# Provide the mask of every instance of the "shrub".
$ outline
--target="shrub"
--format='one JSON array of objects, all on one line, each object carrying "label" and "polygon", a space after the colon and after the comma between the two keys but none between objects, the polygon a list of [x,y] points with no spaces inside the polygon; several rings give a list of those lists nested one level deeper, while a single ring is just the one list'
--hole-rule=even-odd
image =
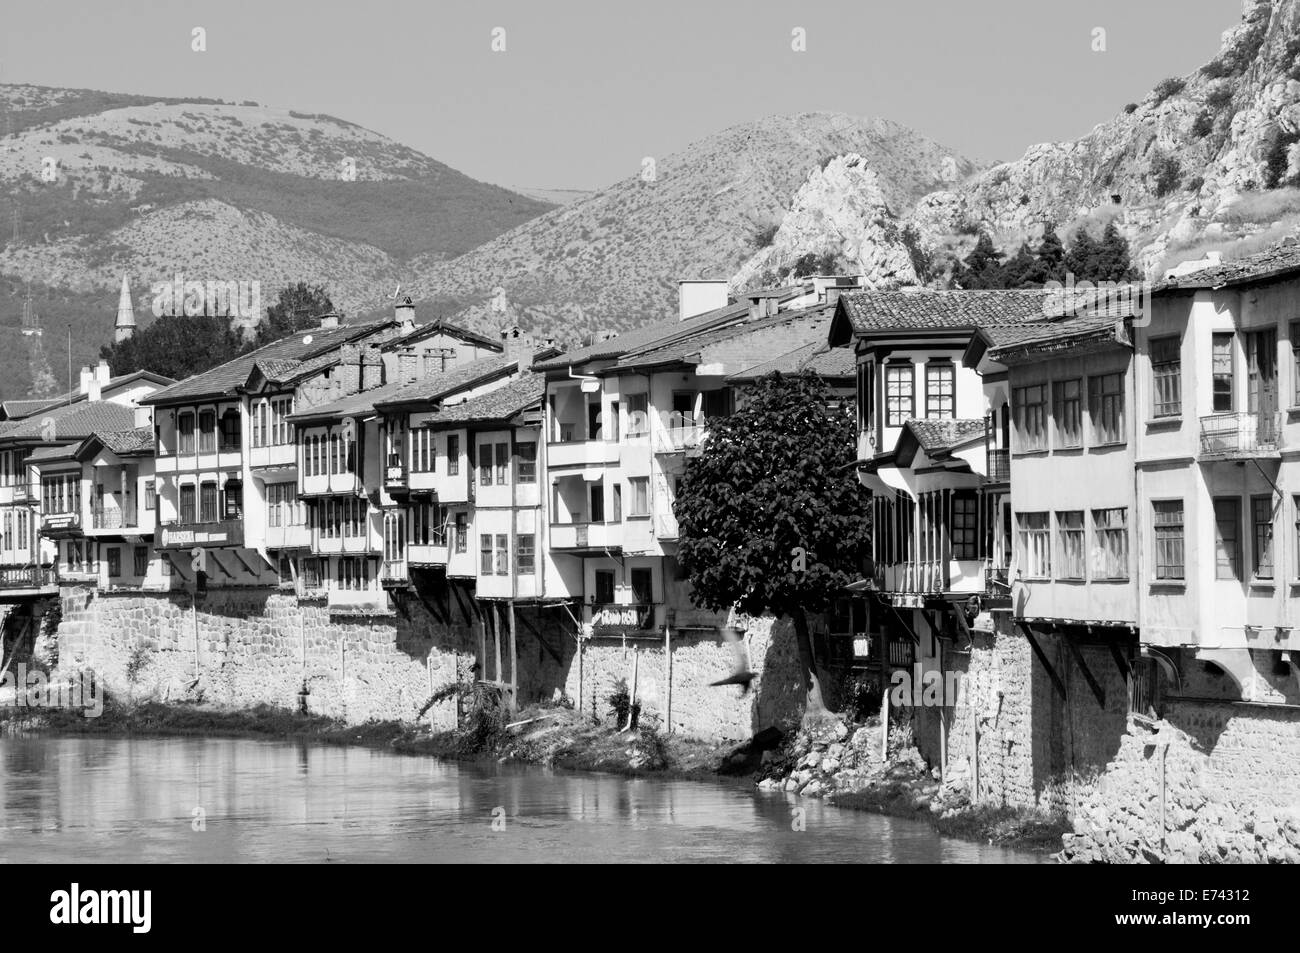
[{"label": "shrub", "polygon": [[1206,94],[1205,103],[1210,109],[1217,112],[1230,103],[1235,92],[1231,83],[1220,83],[1211,88]]},{"label": "shrub", "polygon": [[1190,193],[1198,193],[1204,184],[1204,178],[1198,175],[1189,180],[1186,184],[1186,190]]},{"label": "shrub", "polygon": [[753,238],[754,246],[758,249],[770,247],[773,243],[776,234],[780,226],[774,223],[757,230]]},{"label": "shrub", "polygon": [[494,750],[500,743],[505,733],[508,717],[500,691],[492,686],[474,684],[464,719],[460,728],[458,743],[462,752],[471,753]]},{"label": "shrub", "polygon": [[1283,184],[1289,184],[1287,178],[1289,148],[1300,139],[1300,133],[1288,132],[1277,132],[1271,139],[1265,153],[1265,169],[1263,182],[1265,189],[1271,189]]},{"label": "shrub", "polygon": [[611,714],[615,717],[616,727],[620,728],[628,724],[629,710],[631,714],[630,727],[636,728],[641,708],[639,703],[633,704],[631,698],[628,686],[625,679],[620,679],[616,684],[613,692],[609,695],[607,700],[611,707]]},{"label": "shrub", "polygon": [[142,642],[137,642],[130,651],[125,666],[125,672],[128,683],[134,686],[139,682],[141,674],[151,660],[150,649]]},{"label": "shrub", "polygon": [[1136,111],[1138,107],[1138,103],[1129,103],[1125,105],[1124,110],[1123,110],[1125,114],[1131,114]]},{"label": "shrub", "polygon": [[1158,154],[1152,162],[1151,171],[1154,181],[1154,194],[1157,199],[1168,194],[1178,186],[1181,176],[1181,168],[1177,159],[1168,154]]},{"label": "shrub", "polygon": [[1192,136],[1199,138],[1203,138],[1209,134],[1213,128],[1213,120],[1208,112],[1202,111],[1197,116],[1192,126],[1191,131]]},{"label": "shrub", "polygon": [[1185,86],[1185,80],[1177,77],[1170,77],[1159,82],[1154,89],[1155,104],[1158,105],[1183,90]]}]

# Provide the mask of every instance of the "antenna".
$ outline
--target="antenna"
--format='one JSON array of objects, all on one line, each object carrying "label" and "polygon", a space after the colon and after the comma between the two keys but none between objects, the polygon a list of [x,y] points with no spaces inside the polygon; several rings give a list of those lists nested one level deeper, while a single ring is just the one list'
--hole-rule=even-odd
[{"label": "antenna", "polygon": [[67,324],[67,357],[68,379],[68,405],[70,406],[73,400],[72,385],[72,351],[71,324]]}]

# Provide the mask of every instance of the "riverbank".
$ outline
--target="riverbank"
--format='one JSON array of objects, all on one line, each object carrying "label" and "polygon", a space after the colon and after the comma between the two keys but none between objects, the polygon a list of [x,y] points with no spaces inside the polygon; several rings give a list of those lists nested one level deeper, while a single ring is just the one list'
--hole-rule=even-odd
[{"label": "riverbank", "polygon": [[819,732],[799,731],[783,743],[779,733],[768,731],[747,743],[699,741],[639,727],[624,732],[612,724],[597,724],[564,706],[534,706],[506,719],[502,712],[472,710],[463,727],[455,731],[433,732],[390,720],[348,725],[336,719],[265,706],[248,709],[226,709],[194,703],[124,702],[108,699],[101,717],[91,719],[66,709],[0,709],[0,727],[11,732],[45,732],[63,735],[236,737],[310,741],[323,744],[372,746],[406,754],[466,762],[485,761],[541,765],[566,771],[607,773],[672,780],[747,780],[764,792],[824,798],[837,807],[927,822],[944,836],[1039,853],[1060,851],[1062,834],[1072,829],[1064,817],[1044,812],[969,804],[959,782],[941,786],[903,736],[891,737],[889,762],[879,762],[879,729],[864,725],[850,733],[844,723],[832,718]]}]

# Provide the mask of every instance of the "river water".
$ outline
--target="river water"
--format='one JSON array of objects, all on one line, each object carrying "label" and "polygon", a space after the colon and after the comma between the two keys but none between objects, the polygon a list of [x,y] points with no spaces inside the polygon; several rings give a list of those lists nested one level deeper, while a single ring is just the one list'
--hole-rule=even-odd
[{"label": "river water", "polygon": [[760,794],[749,784],[629,779],[613,776],[556,772],[532,766],[460,764],[366,748],[243,739],[62,737],[0,738],[0,862],[638,862],[651,861],[951,863],[1040,862],[1043,857],[938,837],[927,824],[832,808],[817,800]]}]

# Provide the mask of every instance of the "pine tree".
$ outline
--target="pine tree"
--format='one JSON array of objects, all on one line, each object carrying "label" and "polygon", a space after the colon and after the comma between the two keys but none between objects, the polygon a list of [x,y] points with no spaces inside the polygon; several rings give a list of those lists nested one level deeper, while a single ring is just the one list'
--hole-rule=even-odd
[{"label": "pine tree", "polygon": [[960,287],[967,290],[997,288],[1002,287],[1002,253],[996,249],[989,235],[981,230],[974,248],[964,261],[954,271],[953,281]]},{"label": "pine tree", "polygon": [[1022,243],[1015,256],[1008,260],[1001,270],[1001,282],[1000,287],[1011,289],[1033,287],[1037,284],[1032,277],[1038,263],[1026,243]]},{"label": "pine tree", "polygon": [[1113,220],[1105,228],[1097,250],[1095,272],[1087,277],[1093,281],[1113,281],[1120,282],[1134,280],[1138,277],[1138,272],[1131,265],[1129,244]]},{"label": "pine tree", "polygon": [[1052,281],[1060,282],[1064,280],[1066,251],[1052,223],[1047,223],[1042,239],[1037,249],[1035,266],[1029,277],[1030,284],[1040,286]]},{"label": "pine tree", "polygon": [[1088,232],[1086,227],[1080,227],[1074,235],[1064,261],[1065,271],[1074,276],[1074,281],[1093,280],[1093,276],[1098,269],[1099,245]]}]

